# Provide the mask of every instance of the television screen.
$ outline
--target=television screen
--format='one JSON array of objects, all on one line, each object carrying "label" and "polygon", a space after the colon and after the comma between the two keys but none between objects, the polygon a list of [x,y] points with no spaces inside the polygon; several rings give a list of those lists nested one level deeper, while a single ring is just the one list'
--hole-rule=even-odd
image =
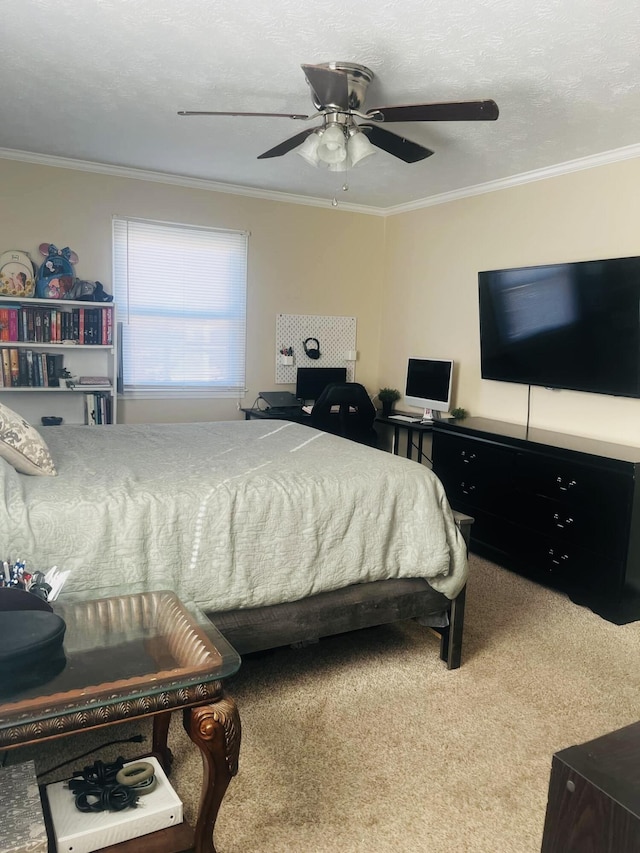
[{"label": "television screen", "polygon": [[317,400],[324,389],[328,384],[339,382],[346,382],[347,371],[345,367],[337,367],[333,368],[298,368],[297,372],[296,387],[296,397],[301,400],[309,402]]},{"label": "television screen", "polygon": [[479,272],[478,276],[482,378],[629,397],[640,397],[640,257],[632,257]]}]

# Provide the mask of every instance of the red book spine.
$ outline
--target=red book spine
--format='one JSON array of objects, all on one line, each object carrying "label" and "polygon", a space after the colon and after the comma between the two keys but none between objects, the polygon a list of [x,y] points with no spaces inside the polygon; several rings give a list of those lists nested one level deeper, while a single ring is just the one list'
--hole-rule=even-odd
[{"label": "red book spine", "polygon": [[9,341],[18,341],[18,309],[8,309]]}]

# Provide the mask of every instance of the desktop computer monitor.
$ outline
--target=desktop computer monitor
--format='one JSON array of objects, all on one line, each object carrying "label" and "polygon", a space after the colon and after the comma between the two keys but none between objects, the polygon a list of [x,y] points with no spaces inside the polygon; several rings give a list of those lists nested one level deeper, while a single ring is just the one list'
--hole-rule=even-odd
[{"label": "desktop computer monitor", "polygon": [[311,402],[317,400],[320,395],[326,386],[332,383],[346,382],[347,371],[345,367],[335,367],[333,368],[298,368],[296,382],[296,397],[303,402]]},{"label": "desktop computer monitor", "polygon": [[450,406],[453,369],[454,360],[423,358],[412,358],[408,358],[405,398],[406,405],[422,408],[424,412],[423,419],[428,420],[437,419],[444,412],[448,412]]}]

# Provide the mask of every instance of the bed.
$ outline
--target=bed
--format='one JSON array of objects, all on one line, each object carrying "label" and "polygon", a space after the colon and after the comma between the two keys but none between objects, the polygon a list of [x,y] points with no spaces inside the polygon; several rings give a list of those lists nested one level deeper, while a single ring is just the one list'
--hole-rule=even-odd
[{"label": "bed", "polygon": [[57,476],[27,476],[0,458],[0,556],[24,559],[30,567],[47,569],[53,565],[71,571],[63,593],[95,597],[166,588],[201,607],[242,654],[288,644],[311,642],[330,634],[415,617],[441,634],[440,654],[450,668],[459,667],[467,567],[465,538],[448,504],[441,482],[423,465],[293,422],[255,420],[188,424],[118,425],[104,427],[56,426],[40,430],[57,471]]}]

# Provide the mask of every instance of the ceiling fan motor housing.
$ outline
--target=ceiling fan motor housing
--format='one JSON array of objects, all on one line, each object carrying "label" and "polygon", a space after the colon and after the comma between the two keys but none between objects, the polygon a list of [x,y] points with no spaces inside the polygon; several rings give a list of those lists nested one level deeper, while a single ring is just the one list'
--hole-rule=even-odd
[{"label": "ceiling fan motor housing", "polygon": [[[328,62],[319,65],[332,71],[338,71],[346,74],[348,91],[348,108],[352,110],[362,110],[365,102],[367,87],[375,76],[371,70],[363,65],[347,62]],[[321,111],[327,108],[339,110],[344,109],[344,104],[330,103],[321,104],[312,89],[312,100],[316,109]]]}]

